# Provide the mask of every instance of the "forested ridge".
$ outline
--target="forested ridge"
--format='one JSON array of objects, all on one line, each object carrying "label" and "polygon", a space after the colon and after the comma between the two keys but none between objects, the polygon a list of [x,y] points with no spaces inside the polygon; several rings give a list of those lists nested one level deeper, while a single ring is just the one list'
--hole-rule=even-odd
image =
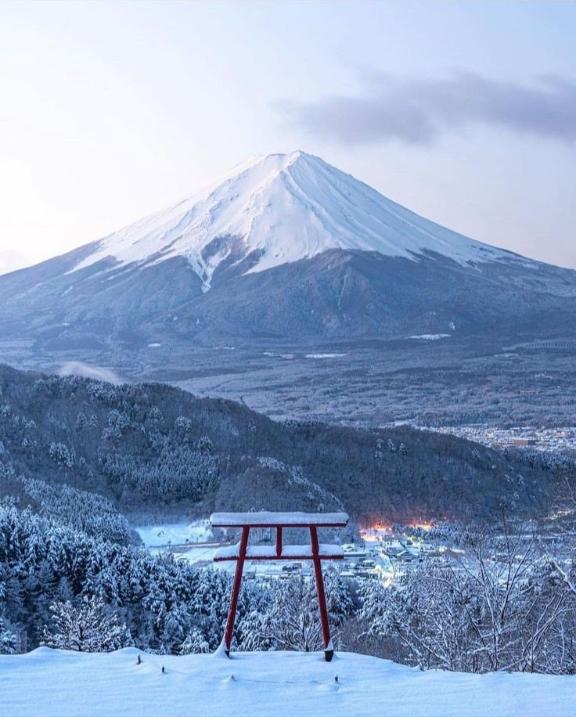
[{"label": "forested ridge", "polygon": [[[554,498],[558,477],[554,469],[519,453],[506,454],[455,437],[416,430],[406,426],[374,430],[301,422],[275,422],[239,404],[221,399],[200,398],[164,384],[114,385],[77,377],[59,377],[19,371],[5,366],[0,367],[0,483],[3,493],[18,497],[31,507],[41,504],[44,511],[53,512],[59,505],[86,504],[92,493],[102,497],[96,512],[132,514],[165,513],[202,516],[214,509],[281,509],[326,510],[344,507],[356,519],[382,519],[401,522],[414,517],[461,519],[466,517],[489,518],[502,511],[532,516],[545,513]],[[49,486],[58,492],[58,498],[48,499]],[[77,526],[90,533],[89,521]],[[119,522],[113,530],[126,531]],[[67,510],[72,520],[76,508]]]}]

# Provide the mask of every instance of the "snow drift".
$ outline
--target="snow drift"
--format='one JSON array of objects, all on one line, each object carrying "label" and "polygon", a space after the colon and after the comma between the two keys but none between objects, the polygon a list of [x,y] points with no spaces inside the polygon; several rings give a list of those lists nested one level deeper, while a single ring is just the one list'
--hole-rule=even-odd
[{"label": "snow drift", "polygon": [[[417,670],[377,658],[349,653],[337,653],[332,663],[326,663],[321,654],[288,652],[235,653],[232,659],[213,655],[165,656],[144,654],[132,648],[106,654],[77,653],[40,648],[25,655],[0,657],[0,713],[22,717],[188,717],[199,713],[213,717],[249,714],[259,717],[317,717],[322,714],[332,717],[481,717],[571,717],[576,697],[576,680],[572,677],[500,672],[481,675]],[[137,664],[137,654],[142,654],[142,664]]]}]

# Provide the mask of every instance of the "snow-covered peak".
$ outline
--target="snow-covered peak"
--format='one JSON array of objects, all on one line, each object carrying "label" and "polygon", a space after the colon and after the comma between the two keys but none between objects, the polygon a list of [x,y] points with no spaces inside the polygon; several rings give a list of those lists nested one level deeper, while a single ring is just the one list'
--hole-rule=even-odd
[{"label": "snow-covered peak", "polygon": [[151,215],[107,237],[98,243],[94,252],[76,266],[75,271],[107,257],[115,258],[120,264],[159,262],[174,256],[186,257],[208,289],[216,267],[224,261],[235,264],[250,256],[251,262],[246,272],[259,272],[287,263],[313,257],[330,249],[359,250],[418,260],[425,252],[435,252],[462,264],[510,258],[510,253],[469,239],[429,221],[388,199],[367,185],[342,172],[315,156],[296,151],[286,154],[272,154],[244,163],[218,182],[169,209]]}]

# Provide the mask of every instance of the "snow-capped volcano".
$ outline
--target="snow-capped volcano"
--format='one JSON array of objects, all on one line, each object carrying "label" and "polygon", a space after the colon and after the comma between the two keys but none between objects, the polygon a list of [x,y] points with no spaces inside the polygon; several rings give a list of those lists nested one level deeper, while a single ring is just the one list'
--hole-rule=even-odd
[{"label": "snow-capped volcano", "polygon": [[556,268],[474,241],[420,217],[315,156],[296,152],[267,156],[243,165],[219,182],[167,210],[152,215],[109,236],[38,265],[0,276],[0,336],[42,348],[99,350],[103,347],[159,345],[178,341],[216,345],[232,336],[254,339],[304,341],[333,338],[439,336],[523,331],[529,336],[571,333],[576,309],[576,272]]},{"label": "snow-capped volcano", "polygon": [[122,264],[160,262],[172,257],[185,257],[203,282],[204,289],[209,288],[213,273],[220,264],[236,265],[249,258],[241,273],[259,272],[288,263],[311,258],[329,250],[377,252],[381,255],[414,259],[426,252],[434,252],[462,264],[510,258],[512,254],[469,239],[425,219],[388,199],[367,185],[342,172],[315,156],[297,151],[287,154],[272,154],[242,165],[219,182],[166,210],[151,215],[111,235],[96,244],[95,250],[76,265],[75,270],[85,268],[109,256]]}]

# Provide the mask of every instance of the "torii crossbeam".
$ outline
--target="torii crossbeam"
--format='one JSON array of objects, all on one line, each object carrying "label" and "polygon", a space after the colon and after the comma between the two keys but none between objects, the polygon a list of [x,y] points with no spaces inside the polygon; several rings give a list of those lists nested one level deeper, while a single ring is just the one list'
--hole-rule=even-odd
[{"label": "torii crossbeam", "polygon": [[[344,513],[258,512],[254,513],[215,513],[209,518],[213,528],[236,528],[241,530],[240,542],[235,545],[221,548],[215,553],[214,562],[237,561],[223,643],[227,655],[229,655],[232,641],[234,624],[245,560],[273,561],[278,560],[313,561],[314,567],[325,656],[326,661],[331,661],[333,654],[321,563],[325,560],[339,560],[343,558],[343,551],[339,545],[320,544],[318,538],[318,528],[342,528],[348,524],[348,515]],[[249,533],[252,528],[266,528],[275,529],[276,541],[274,546],[248,546]],[[283,545],[283,528],[304,528],[310,531],[310,545]]]}]

